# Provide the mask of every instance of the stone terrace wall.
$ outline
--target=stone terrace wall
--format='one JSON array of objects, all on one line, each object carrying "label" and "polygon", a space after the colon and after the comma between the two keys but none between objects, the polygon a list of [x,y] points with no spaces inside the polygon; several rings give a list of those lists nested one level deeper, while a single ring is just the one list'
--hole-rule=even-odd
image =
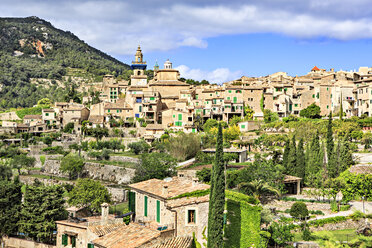
[{"label": "stone terrace wall", "polygon": [[[55,179],[37,178],[30,176],[21,175],[20,177],[20,181],[25,184],[30,185],[34,184],[35,179],[37,179],[42,183],[49,186],[50,185],[57,185],[70,184],[74,184],[74,182],[72,181],[66,181]],[[105,186],[111,195],[114,202],[122,202],[127,201],[127,190],[123,188],[117,188],[108,186],[110,185],[105,185]]]},{"label": "stone terrace wall", "polygon": [[348,219],[348,220],[342,222],[326,224],[323,226],[316,227],[314,226],[310,227],[310,230],[313,231],[321,231],[326,230],[328,231],[346,229],[356,229],[360,227],[361,226],[365,225],[365,220],[362,219],[358,221],[353,221],[352,219]]},{"label": "stone terrace wall", "polygon": [[10,237],[10,238],[5,237],[3,240],[5,244],[5,248],[12,247],[32,248],[56,248],[56,246],[44,244],[22,239]]},{"label": "stone terrace wall", "polygon": [[[125,184],[129,183],[133,178],[135,174],[135,169],[130,168],[126,168],[112,165],[103,165],[98,163],[90,162],[86,162],[82,174],[84,177],[88,177],[97,180],[107,181],[120,184]],[[67,177],[67,174],[63,173],[59,170],[60,166],[60,160],[48,160],[45,162],[44,169],[45,173],[63,177]]]}]

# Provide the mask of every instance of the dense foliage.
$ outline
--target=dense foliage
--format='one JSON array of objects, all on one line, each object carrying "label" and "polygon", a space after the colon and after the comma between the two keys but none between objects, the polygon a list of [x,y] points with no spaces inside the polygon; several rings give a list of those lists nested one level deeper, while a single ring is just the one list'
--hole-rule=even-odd
[{"label": "dense foliage", "polygon": [[223,247],[223,232],[224,220],[223,213],[224,215],[225,197],[225,176],[224,172],[223,149],[223,140],[222,129],[221,124],[218,125],[217,142],[215,160],[212,169],[211,180],[210,195],[208,221],[208,248]]},{"label": "dense foliage", "polygon": [[69,198],[68,203],[80,207],[85,207],[92,212],[96,213],[100,212],[102,202],[103,203],[111,203],[111,196],[106,187],[105,187],[98,181],[93,180],[89,179],[78,179],[75,186],[69,194]]},{"label": "dense foliage", "polygon": [[229,224],[226,224],[224,230],[224,247],[258,247],[261,241],[260,232],[261,206],[251,205],[257,203],[254,198],[235,192],[230,191],[226,191],[226,195],[227,201],[226,203],[227,213],[226,219]]},{"label": "dense foliage", "polygon": [[63,196],[64,190],[62,186],[57,185],[49,186],[45,186],[41,184],[27,185],[21,210],[20,212],[21,216],[19,224],[20,231],[27,234],[28,237],[34,240],[50,244],[53,244],[55,240],[53,233],[56,229],[56,225],[55,221],[65,219],[67,218],[67,212],[64,208],[65,201]]},{"label": "dense foliage", "polygon": [[164,178],[173,176],[175,173],[176,159],[170,155],[166,153],[148,153],[141,156],[141,162],[138,166],[136,170],[135,176],[133,180],[136,182],[147,180],[155,178],[160,179],[164,179]]}]

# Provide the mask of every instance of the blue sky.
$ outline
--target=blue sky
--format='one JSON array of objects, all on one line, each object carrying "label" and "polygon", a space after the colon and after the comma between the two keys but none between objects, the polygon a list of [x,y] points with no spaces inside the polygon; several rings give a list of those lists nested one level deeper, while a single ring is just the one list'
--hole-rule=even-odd
[{"label": "blue sky", "polygon": [[279,71],[284,71],[293,76],[306,74],[314,65],[327,69],[333,68],[347,70],[357,69],[361,66],[371,66],[372,16],[372,2],[368,0],[310,0],[306,1],[290,0],[232,0],[228,1],[214,0],[151,0],[135,1],[113,0],[1,0],[0,5],[0,17],[16,17],[37,16],[51,22],[55,27],[71,31],[89,44],[127,63],[131,62],[138,44],[142,45],[145,59],[151,69],[157,59],[160,67],[168,57],[181,72],[181,76],[198,80],[205,79],[219,83],[243,76],[263,76]]}]

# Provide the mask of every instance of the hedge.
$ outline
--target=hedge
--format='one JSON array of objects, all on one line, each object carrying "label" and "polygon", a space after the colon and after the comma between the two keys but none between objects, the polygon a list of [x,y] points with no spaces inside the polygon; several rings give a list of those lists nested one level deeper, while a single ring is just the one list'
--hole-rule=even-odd
[{"label": "hedge", "polygon": [[234,248],[247,247],[258,247],[261,241],[260,228],[261,213],[262,207],[257,205],[249,204],[252,202],[257,203],[257,200],[252,197],[239,193],[230,191],[226,191],[226,195],[227,201],[226,200],[227,214],[226,219],[227,221],[224,232],[225,234],[224,247]]}]

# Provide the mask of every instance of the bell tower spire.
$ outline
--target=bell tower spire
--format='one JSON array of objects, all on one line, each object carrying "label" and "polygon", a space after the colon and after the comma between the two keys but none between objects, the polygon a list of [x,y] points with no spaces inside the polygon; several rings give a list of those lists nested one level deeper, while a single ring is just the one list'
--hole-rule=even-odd
[{"label": "bell tower spire", "polygon": [[142,51],[140,46],[139,44],[136,52],[135,55],[135,59],[136,60],[132,61],[131,69],[133,70],[133,74],[131,77],[131,85],[146,85],[147,83],[147,77],[144,73],[144,69],[145,71],[147,66],[146,63],[146,61],[143,61],[143,56]]}]

